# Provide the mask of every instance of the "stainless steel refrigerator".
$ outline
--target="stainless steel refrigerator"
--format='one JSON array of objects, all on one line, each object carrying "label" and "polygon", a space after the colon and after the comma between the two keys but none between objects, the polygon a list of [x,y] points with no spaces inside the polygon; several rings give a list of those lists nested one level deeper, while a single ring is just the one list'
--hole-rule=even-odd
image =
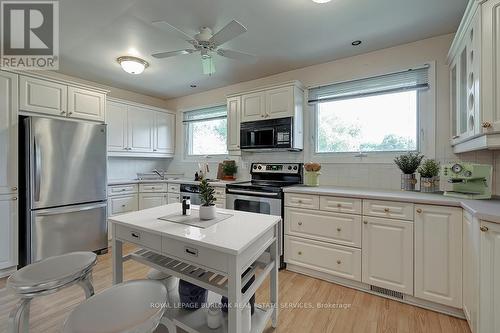
[{"label": "stainless steel refrigerator", "polygon": [[22,163],[21,172],[24,172],[25,179],[21,182],[22,190],[26,195],[21,202],[20,243],[21,265],[25,265],[48,257],[74,251],[99,251],[107,248],[107,193],[106,188],[107,178],[106,125],[36,117],[26,117],[21,120]]}]

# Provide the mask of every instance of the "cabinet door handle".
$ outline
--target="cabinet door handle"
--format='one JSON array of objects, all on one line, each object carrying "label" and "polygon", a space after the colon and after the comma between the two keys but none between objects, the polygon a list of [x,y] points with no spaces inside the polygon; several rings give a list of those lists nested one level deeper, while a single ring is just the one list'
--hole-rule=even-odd
[{"label": "cabinet door handle", "polygon": [[337,260],[337,262],[336,260],[337,264],[341,264],[342,263],[341,260]]},{"label": "cabinet door handle", "polygon": [[342,207],[342,204],[341,203],[337,203],[337,207],[340,208]]},{"label": "cabinet door handle", "polygon": [[61,111],[61,115],[63,115],[67,113],[65,111]]},{"label": "cabinet door handle", "polygon": [[193,248],[190,248],[186,247],[185,250],[186,253],[190,255],[198,257],[198,250]]},{"label": "cabinet door handle", "polygon": [[15,201],[17,200],[17,197],[13,197],[12,200]]},{"label": "cabinet door handle", "polygon": [[300,251],[298,251],[298,255],[302,255],[302,252]]},{"label": "cabinet door handle", "polygon": [[457,139],[461,136],[458,135],[456,135],[451,138],[453,139]]},{"label": "cabinet door handle", "polygon": [[364,220],[366,221],[363,221],[364,224],[368,224],[368,221]]},{"label": "cabinet door handle", "polygon": [[482,122],[481,126],[484,128],[491,128],[492,126],[491,122],[490,122],[484,121],[486,122]]},{"label": "cabinet door handle", "polygon": [[480,230],[483,232],[486,232],[490,229],[488,227],[484,226],[480,226]]},{"label": "cabinet door handle", "polygon": [[17,187],[12,187],[13,192],[14,191],[17,191]]},{"label": "cabinet door handle", "polygon": [[298,222],[298,225],[301,226],[302,224],[302,222]]},{"label": "cabinet door handle", "polygon": [[140,233],[136,232],[131,232],[131,235],[133,238],[140,239]]},{"label": "cabinet door handle", "polygon": [[126,205],[124,204],[122,204],[122,207],[126,207]]},{"label": "cabinet door handle", "polygon": [[420,214],[421,212],[422,214],[422,209],[417,209],[416,212]]},{"label": "cabinet door handle", "polygon": [[388,208],[384,208],[384,212],[388,213],[389,211],[390,213],[390,209]]},{"label": "cabinet door handle", "polygon": [[341,230],[341,227],[337,227],[337,231],[340,232],[341,232],[342,228]]}]

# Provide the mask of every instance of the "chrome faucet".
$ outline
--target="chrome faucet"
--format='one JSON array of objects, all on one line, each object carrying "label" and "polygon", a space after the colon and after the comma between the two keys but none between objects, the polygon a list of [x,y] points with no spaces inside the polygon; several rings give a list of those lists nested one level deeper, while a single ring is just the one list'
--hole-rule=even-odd
[{"label": "chrome faucet", "polygon": [[164,170],[161,174],[155,167],[155,169],[151,171],[156,174],[161,178],[159,179],[164,180]]}]

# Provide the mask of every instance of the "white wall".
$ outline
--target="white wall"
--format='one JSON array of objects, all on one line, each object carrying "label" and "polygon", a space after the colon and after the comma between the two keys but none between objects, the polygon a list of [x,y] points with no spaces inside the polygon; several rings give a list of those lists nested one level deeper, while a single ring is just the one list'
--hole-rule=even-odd
[{"label": "white wall", "polygon": [[[436,61],[436,80],[435,84],[436,94],[436,158],[443,163],[451,162],[459,158],[453,154],[449,141],[449,75],[446,57],[454,35],[449,34],[343,59],[303,68],[196,94],[168,100],[169,105],[178,111],[180,116],[182,111],[211,105],[224,104],[226,95],[260,87],[261,86],[299,79],[305,86],[314,86],[382,74],[417,66],[432,61]],[[382,164],[352,164],[324,163],[320,182],[324,185],[353,186],[388,189],[399,189],[400,172],[392,163]],[[177,129],[176,156],[170,165],[169,172],[177,172],[182,171],[188,174],[196,172],[197,164],[183,160],[183,130],[179,115]],[[253,161],[304,161],[304,153],[275,153],[271,154],[243,154],[240,165],[244,166]],[[495,164],[497,171],[500,165],[500,157],[490,152],[481,152],[461,156],[465,160]],[[240,167],[239,176],[248,178],[248,169]],[[495,192],[500,195],[500,179],[495,178]],[[214,178],[217,164],[213,161],[210,165],[213,171],[209,176]],[[306,107],[305,116],[309,116],[312,112]],[[305,144],[311,144],[308,139]]]}]

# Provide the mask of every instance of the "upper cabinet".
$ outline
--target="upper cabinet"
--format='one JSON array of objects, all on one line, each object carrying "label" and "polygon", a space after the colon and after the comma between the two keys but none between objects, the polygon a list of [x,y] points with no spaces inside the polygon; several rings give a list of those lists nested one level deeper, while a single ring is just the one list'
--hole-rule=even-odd
[{"label": "upper cabinet", "polygon": [[227,115],[228,119],[227,122],[228,126],[227,141],[228,149],[229,153],[240,150],[240,131],[239,131],[241,120],[241,96],[235,96],[227,99]]},{"label": "upper cabinet", "polygon": [[450,67],[451,143],[456,153],[485,149],[500,149],[500,101],[497,96],[500,96],[500,59],[498,55],[500,51],[500,0],[490,0],[486,1],[470,1],[465,14],[448,55]]},{"label": "upper cabinet", "polygon": [[4,194],[17,193],[18,189],[18,102],[18,75],[8,72],[0,71],[0,151],[2,155],[0,159],[0,195]]},{"label": "upper cabinet", "polygon": [[113,99],[107,101],[106,116],[108,127],[108,156],[114,156],[145,157],[172,157],[175,149],[175,114],[156,108],[129,102]]},{"label": "upper cabinet", "polygon": [[105,111],[106,91],[88,86],[82,86],[67,82],[49,78],[20,75],[19,80],[19,110],[22,112],[35,113],[101,122],[104,122],[105,116]]}]

